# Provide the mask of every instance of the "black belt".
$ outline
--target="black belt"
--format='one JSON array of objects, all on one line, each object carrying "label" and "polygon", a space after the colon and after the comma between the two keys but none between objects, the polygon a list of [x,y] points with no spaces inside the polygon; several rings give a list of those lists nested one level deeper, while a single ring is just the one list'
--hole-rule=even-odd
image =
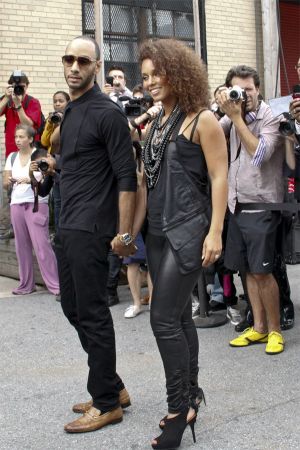
[{"label": "black belt", "polygon": [[297,213],[300,209],[300,203],[255,203],[257,202],[249,203],[243,203],[237,202],[236,205],[235,210],[235,214],[242,211],[253,211],[257,210],[257,211],[261,210],[268,211],[287,211],[293,213]]}]

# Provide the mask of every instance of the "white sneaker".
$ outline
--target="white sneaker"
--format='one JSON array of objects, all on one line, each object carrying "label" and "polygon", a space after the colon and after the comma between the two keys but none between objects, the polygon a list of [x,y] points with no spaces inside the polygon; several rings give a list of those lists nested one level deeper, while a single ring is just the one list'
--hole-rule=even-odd
[{"label": "white sneaker", "polygon": [[132,305],[125,310],[124,317],[127,318],[133,318],[137,316],[141,311],[140,307]]},{"label": "white sneaker", "polygon": [[240,311],[236,308],[229,306],[227,308],[227,317],[231,322],[233,325],[237,325],[242,321],[242,317]]}]

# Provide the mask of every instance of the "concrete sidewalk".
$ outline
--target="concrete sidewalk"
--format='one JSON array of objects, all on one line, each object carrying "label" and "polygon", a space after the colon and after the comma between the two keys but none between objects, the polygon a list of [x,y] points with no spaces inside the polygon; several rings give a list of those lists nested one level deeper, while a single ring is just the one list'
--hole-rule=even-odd
[{"label": "concrete sidewalk", "polygon": [[[162,364],[149,323],[149,311],[146,307],[144,312],[134,319],[123,319],[124,312],[130,301],[129,289],[123,285],[119,290],[122,303],[111,308],[116,332],[118,369],[132,397],[132,406],[125,411],[123,423],[92,433],[69,435],[63,432],[63,425],[76,417],[71,411],[72,403],[89,399],[86,390],[87,362],[75,332],[63,316],[60,305],[47,292],[21,297],[17,296],[0,299],[0,343],[0,450],[131,450],[150,449],[150,439],[160,434],[158,426],[159,419],[166,414],[165,383]],[[229,323],[219,328],[198,330],[200,349],[199,361],[200,367],[199,379],[206,395],[207,407],[201,407],[196,426],[197,444],[193,444],[190,430],[186,429],[181,446],[181,450],[281,450],[300,449],[299,413],[300,409],[300,360],[299,356],[300,326],[296,319],[295,328],[284,333],[286,340],[286,351],[281,355],[269,356],[264,353],[264,344],[242,349],[230,348],[227,342],[235,336],[234,328]],[[300,308],[299,266],[288,266],[297,320]],[[10,290],[12,285],[0,279],[0,290]]]},{"label": "concrete sidewalk", "polygon": [[[16,288],[18,285],[18,280],[1,276],[0,277],[0,299],[13,297],[17,297],[13,294],[12,295],[12,290]],[[47,290],[42,286],[36,285],[37,292],[32,294],[33,295],[38,295],[42,292],[47,292]]]}]

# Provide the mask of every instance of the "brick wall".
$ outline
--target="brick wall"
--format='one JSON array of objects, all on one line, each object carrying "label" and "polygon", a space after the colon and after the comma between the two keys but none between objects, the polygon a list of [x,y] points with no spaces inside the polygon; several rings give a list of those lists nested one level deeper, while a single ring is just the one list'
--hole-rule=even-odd
[{"label": "brick wall", "polygon": [[248,65],[257,69],[260,75],[263,89],[263,60],[262,27],[260,0],[224,0],[221,2],[218,0],[206,0],[206,19],[207,41],[208,67],[210,84],[213,91],[216,87],[224,82],[227,72],[233,65],[244,64]]},{"label": "brick wall", "polygon": [[[64,51],[67,42],[75,36],[81,34],[82,26],[81,0],[47,0],[42,2],[35,0],[24,0],[20,3],[7,0],[2,0],[0,8],[0,31],[1,35],[0,48],[0,93],[2,93],[13,69],[21,69],[26,72],[30,80],[29,94],[38,98],[41,102],[43,111],[46,116],[52,109],[51,95],[58,89],[67,89],[62,70],[60,58]],[[257,68],[263,78],[262,37],[260,0],[206,0],[206,9],[208,64],[211,88],[213,89],[224,81],[225,75],[232,65],[244,63]],[[3,118],[0,118],[0,138],[1,162],[2,168],[4,151],[3,138]]]},{"label": "brick wall", "polygon": [[[25,71],[29,78],[30,84],[28,93],[40,100],[44,114],[47,115],[52,109],[52,94],[59,89],[68,90],[63,75],[62,65],[60,59],[64,52],[67,42],[82,32],[82,23],[81,0],[22,0],[22,2],[13,2],[9,0],[1,0],[0,13],[0,32],[1,36],[0,45],[0,90],[1,96],[6,86],[8,78],[14,69],[19,69]],[[1,162],[3,168],[4,143],[3,138],[3,129],[4,119],[0,118],[0,138]]]}]

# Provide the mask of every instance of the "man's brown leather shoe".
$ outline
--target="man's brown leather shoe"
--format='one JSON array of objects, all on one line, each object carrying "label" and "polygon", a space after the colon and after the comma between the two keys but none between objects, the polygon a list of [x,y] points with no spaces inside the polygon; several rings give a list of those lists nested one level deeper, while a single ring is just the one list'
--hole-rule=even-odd
[{"label": "man's brown leather shoe", "polygon": [[[123,388],[119,393],[119,401],[122,408],[124,409],[130,406],[131,404],[130,397],[126,388]],[[73,412],[77,413],[81,413],[83,414],[87,412],[91,407],[93,403],[92,399],[88,401],[89,402],[75,404],[72,408]]]},{"label": "man's brown leather shoe", "polygon": [[123,411],[121,407],[118,407],[106,413],[101,413],[101,411],[93,407],[89,407],[91,408],[82,416],[78,419],[64,426],[64,430],[69,433],[79,433],[95,431],[107,425],[119,423],[123,420]]}]

